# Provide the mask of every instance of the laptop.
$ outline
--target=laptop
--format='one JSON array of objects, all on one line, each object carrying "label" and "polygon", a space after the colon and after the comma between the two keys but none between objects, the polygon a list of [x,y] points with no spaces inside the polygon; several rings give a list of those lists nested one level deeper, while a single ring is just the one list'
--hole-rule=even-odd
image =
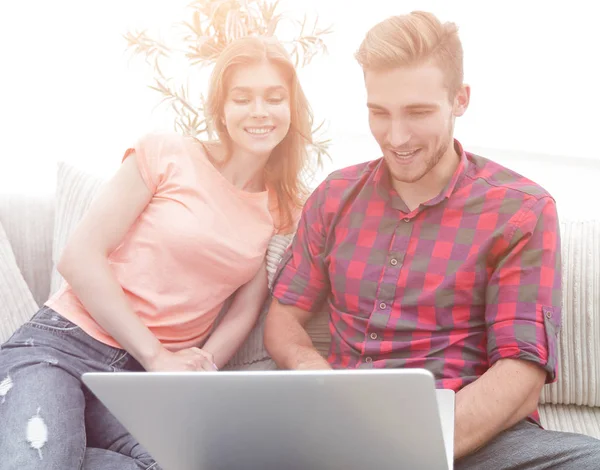
[{"label": "laptop", "polygon": [[381,470],[453,469],[454,413],[454,391],[436,389],[433,375],[425,369],[354,369],[321,371],[240,371],[149,373],[143,372],[85,373],[82,380],[165,470],[280,470],[346,470],[371,468]]}]

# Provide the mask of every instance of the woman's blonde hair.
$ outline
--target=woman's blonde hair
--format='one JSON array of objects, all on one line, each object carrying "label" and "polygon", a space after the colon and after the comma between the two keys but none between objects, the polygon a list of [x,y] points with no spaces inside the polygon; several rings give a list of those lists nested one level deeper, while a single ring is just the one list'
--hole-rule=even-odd
[{"label": "woman's blonde hair", "polygon": [[421,64],[431,61],[441,68],[445,78],[445,85],[452,100],[463,83],[463,50],[458,34],[458,28],[453,22],[441,23],[432,13],[415,11],[409,14],[391,17],[379,23],[370,29],[355,55],[364,72],[370,69],[377,70]]},{"label": "woman's blonde hair", "polygon": [[310,170],[311,163],[308,148],[312,141],[312,131],[313,115],[307,99],[300,85],[295,68],[285,48],[274,37],[258,36],[248,36],[233,41],[221,53],[212,72],[206,106],[207,113],[220,141],[224,144],[227,151],[226,161],[230,156],[231,141],[223,122],[223,112],[228,90],[229,79],[234,67],[252,65],[266,61],[278,67],[283,73],[287,80],[290,96],[290,129],[285,137],[272,152],[266,164],[264,176],[267,187],[276,194],[273,208],[278,213],[277,229],[281,232],[292,231],[295,215],[299,212],[309,192],[308,188],[302,179],[303,174]]}]

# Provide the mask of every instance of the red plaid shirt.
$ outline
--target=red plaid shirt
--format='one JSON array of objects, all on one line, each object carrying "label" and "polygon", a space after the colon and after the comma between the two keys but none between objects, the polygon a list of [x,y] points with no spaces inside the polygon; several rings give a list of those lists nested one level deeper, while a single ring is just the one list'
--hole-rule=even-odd
[{"label": "red plaid shirt", "polygon": [[447,187],[435,198],[410,211],[393,189],[384,160],[380,159],[333,172],[312,194],[305,205],[295,238],[280,264],[272,294],[282,303],[316,313],[324,302],[330,313],[331,346],[328,360],[333,368],[373,367],[378,368],[420,367],[433,372],[438,387],[458,390],[477,379],[496,361],[503,358],[525,359],[538,364],[547,371],[547,382],[555,381],[557,366],[556,344],[561,315],[561,285],[560,242],[555,201],[545,190],[523,177],[489,160],[463,151],[459,143],[454,141],[462,159]]}]

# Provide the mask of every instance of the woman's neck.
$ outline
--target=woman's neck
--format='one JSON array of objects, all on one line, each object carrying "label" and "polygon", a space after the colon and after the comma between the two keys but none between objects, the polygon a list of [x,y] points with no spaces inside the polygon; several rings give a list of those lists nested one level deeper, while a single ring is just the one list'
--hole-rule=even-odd
[{"label": "woman's neck", "polygon": [[261,192],[265,190],[264,169],[270,155],[262,157],[239,151],[233,151],[228,156],[228,149],[221,143],[215,142],[205,146],[216,167],[227,180],[233,185],[241,190],[253,192]]}]

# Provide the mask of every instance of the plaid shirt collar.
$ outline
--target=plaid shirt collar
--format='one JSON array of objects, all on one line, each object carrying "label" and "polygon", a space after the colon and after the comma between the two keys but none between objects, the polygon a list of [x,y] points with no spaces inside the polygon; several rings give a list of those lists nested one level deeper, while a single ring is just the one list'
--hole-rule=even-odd
[{"label": "plaid shirt collar", "polygon": [[[392,208],[407,214],[411,212],[392,186],[390,172],[383,156],[379,162],[374,175],[374,182],[378,193],[386,202],[390,202]],[[455,149],[460,156],[460,161],[451,179],[437,196],[422,204],[424,206],[434,206],[446,199],[450,197],[459,184],[466,172],[468,167],[468,159],[462,146],[458,140],[454,139],[454,145]]]}]

